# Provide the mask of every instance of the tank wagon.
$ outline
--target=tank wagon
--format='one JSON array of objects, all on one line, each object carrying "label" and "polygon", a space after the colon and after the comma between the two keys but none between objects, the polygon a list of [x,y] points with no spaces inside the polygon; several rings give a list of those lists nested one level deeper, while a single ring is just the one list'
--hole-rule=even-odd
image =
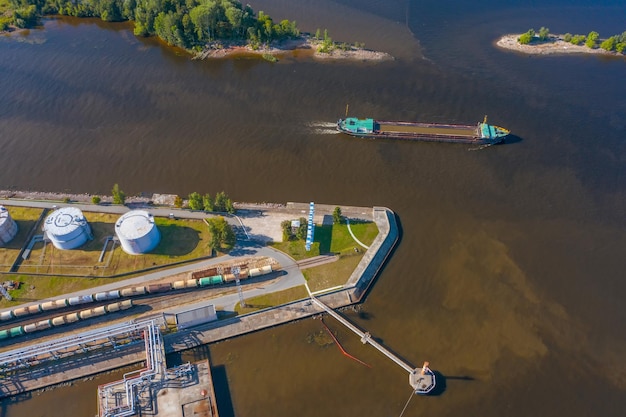
[{"label": "tank wagon", "polygon": [[[12,310],[0,312],[0,322],[8,321],[17,318],[21,318],[42,312],[45,312],[66,307],[131,297],[163,293],[175,290],[201,288],[218,285],[235,281],[235,275],[231,273],[218,274],[185,280],[176,281],[172,283],[167,283],[151,284],[144,286],[130,287],[117,290],[103,292],[87,295],[76,296],[64,299],[58,299],[44,302],[24,307],[19,307]],[[238,277],[242,280],[268,274],[278,269],[273,265],[268,265],[260,268],[242,269]],[[213,268],[205,271],[199,271],[204,274],[208,271],[216,273],[218,268]],[[196,273],[192,273],[192,277],[197,276]],[[84,313],[85,316],[90,313]]]},{"label": "tank wagon", "polygon": [[3,340],[52,328],[104,315],[128,309],[133,306],[132,300],[126,300],[107,305],[84,310],[77,313],[73,313],[48,319],[30,323],[22,326],[18,326],[4,330],[0,330],[0,340]]},{"label": "tank wagon", "polygon": [[112,300],[121,298],[120,290],[115,290],[88,295],[76,296],[68,298],[45,301],[39,304],[35,304],[24,307],[18,307],[12,310],[4,311],[0,313],[0,321],[8,321],[16,318],[20,318],[39,313],[64,308],[70,306],[75,306],[88,303]]}]

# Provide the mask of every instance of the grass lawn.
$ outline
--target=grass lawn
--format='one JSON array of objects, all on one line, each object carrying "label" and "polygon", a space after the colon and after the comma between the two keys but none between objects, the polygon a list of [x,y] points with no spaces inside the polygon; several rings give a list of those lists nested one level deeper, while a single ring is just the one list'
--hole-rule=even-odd
[{"label": "grass lawn", "polygon": [[3,298],[0,299],[0,308],[6,308],[17,305],[57,296],[61,294],[78,291],[102,285],[108,284],[116,280],[108,278],[86,278],[64,277],[57,276],[53,277],[48,276],[44,277],[23,275],[4,275],[2,280],[20,281],[21,285],[19,289],[10,291],[10,295],[14,298],[10,302]]},{"label": "grass lawn", "polygon": [[[304,248],[304,241],[300,240],[296,241],[282,242],[272,244],[273,247],[287,253],[295,259],[300,260],[327,253],[333,253],[339,255],[340,259],[338,261],[303,270],[303,273],[312,292],[343,285],[348,279],[360,261],[366,249],[358,245],[352,237],[346,223],[315,227],[314,242],[310,251],[306,252]],[[378,229],[375,223],[371,222],[350,223],[350,228],[357,239],[367,246],[371,245],[378,233]],[[356,247],[359,251],[355,252]]]},{"label": "grass lawn", "polygon": [[[106,237],[114,235],[114,225],[119,216],[111,214],[83,212],[91,227],[94,238],[77,250],[58,250],[51,244],[47,244],[44,251],[43,243],[36,244],[29,259],[23,262],[18,274],[5,275],[0,278],[5,281],[18,281],[22,283],[19,289],[10,291],[13,302],[0,298],[0,308],[43,299],[102,285],[128,278],[131,275],[113,279],[106,276],[140,270],[148,267],[163,266],[176,262],[207,256],[211,254],[208,244],[210,237],[206,224],[200,220],[156,218],[156,223],[161,234],[161,241],[153,251],[145,255],[127,255],[117,244],[113,252],[108,251],[102,263],[97,262]],[[9,207],[12,218],[18,223],[19,231],[7,248],[0,248],[0,259],[3,270],[7,271],[25,242],[26,236],[30,231],[41,213],[40,209]],[[29,276],[34,272],[54,274],[56,276]],[[64,274],[75,275],[82,275],[82,277],[59,276]]]},{"label": "grass lawn", "polygon": [[341,255],[338,261],[306,269],[302,271],[310,289],[313,292],[336,287],[345,284],[360,261],[364,253],[364,252]]},{"label": "grass lawn", "polygon": [[247,306],[242,309],[239,303],[235,306],[235,311],[239,314],[244,314],[284,304],[289,302],[307,298],[308,294],[304,286],[298,286],[281,291],[250,298],[245,300]]},{"label": "grass lawn", "polygon": [[[270,243],[272,247],[288,254],[295,259],[300,260],[324,254],[331,253],[340,254],[349,252],[353,252],[355,247],[365,250],[356,243],[350,234],[346,224],[333,225],[315,226],[314,241],[310,251],[305,251],[305,240],[300,240]],[[353,223],[349,226],[356,238],[366,245],[371,245],[378,233],[378,229],[375,223],[371,222],[365,222],[361,223]]]},{"label": "grass lawn", "polygon": [[51,244],[37,243],[34,248],[29,259],[23,262],[19,270],[20,273],[43,273],[63,275],[106,276],[135,271],[157,266],[163,266],[176,262],[207,256],[212,253],[208,245],[209,239],[208,226],[201,220],[154,218],[161,235],[161,241],[154,250],[147,254],[141,255],[130,255],[125,253],[119,245],[111,252],[111,243],[108,244],[108,249],[102,262],[98,262],[105,241],[108,236],[114,236],[114,226],[119,216],[112,214],[85,212],[84,215],[91,227],[94,239],[86,243],[78,249],[70,250],[58,250]]}]

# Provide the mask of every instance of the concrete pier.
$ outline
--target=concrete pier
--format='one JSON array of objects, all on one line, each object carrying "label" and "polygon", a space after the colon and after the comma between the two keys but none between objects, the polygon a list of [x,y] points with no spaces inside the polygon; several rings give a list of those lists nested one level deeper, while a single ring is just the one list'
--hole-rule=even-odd
[{"label": "concrete pier", "polygon": [[[214,388],[211,376],[209,361],[205,360],[191,365],[191,372],[167,372],[165,380],[159,385],[155,387],[154,394],[157,402],[156,411],[152,416],[159,417],[219,417],[216,401]],[[148,415],[144,409],[140,415]]]},{"label": "concrete pier", "polygon": [[434,388],[436,383],[434,373],[428,367],[428,362],[425,362],[422,368],[414,368],[409,364],[391,352],[372,338],[370,333],[363,331],[326,305],[311,295],[311,300],[322,309],[360,337],[363,344],[369,344],[408,372],[409,384],[417,394],[429,394]]}]

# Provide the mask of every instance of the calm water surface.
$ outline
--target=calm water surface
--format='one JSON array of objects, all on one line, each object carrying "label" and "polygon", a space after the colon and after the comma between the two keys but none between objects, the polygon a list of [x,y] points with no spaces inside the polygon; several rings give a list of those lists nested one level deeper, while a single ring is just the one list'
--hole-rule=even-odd
[{"label": "calm water surface", "polygon": [[[70,19],[47,20],[43,29],[0,38],[0,188],[107,193],[116,182],[128,193],[177,193],[225,191],[237,201],[315,201],[319,203],[390,207],[398,213],[403,239],[359,312],[349,317],[417,366],[426,359],[447,378],[442,396],[413,399],[404,416],[621,416],[626,408],[626,361],[624,254],[626,246],[626,109],[626,59],[591,56],[531,57],[496,49],[492,44],[500,35],[548,25],[553,33],[622,33],[626,10],[622,1],[532,3],[511,0],[495,2],[369,0],[313,1],[261,0],[250,4],[278,19],[295,19],[305,32],[327,27],[334,40],[365,42],[368,47],[390,52],[397,60],[379,64],[324,62],[286,57],[276,64],[250,59],[198,62],[151,39],[137,39],[129,25]],[[405,372],[329,319],[345,349],[373,366],[371,370],[343,357],[334,346],[324,348],[308,343],[306,337],[323,329],[318,321],[308,320],[209,346],[169,359],[173,362],[209,356],[216,370],[222,416],[398,416],[410,393]],[[336,135],[329,126],[344,113],[347,102],[354,116],[446,122],[475,123],[488,113],[491,122],[510,128],[518,138],[508,144],[474,152],[461,145],[368,141]],[[92,416],[96,409],[96,385],[116,377],[111,375],[40,394],[23,401],[2,403],[1,416]]]}]

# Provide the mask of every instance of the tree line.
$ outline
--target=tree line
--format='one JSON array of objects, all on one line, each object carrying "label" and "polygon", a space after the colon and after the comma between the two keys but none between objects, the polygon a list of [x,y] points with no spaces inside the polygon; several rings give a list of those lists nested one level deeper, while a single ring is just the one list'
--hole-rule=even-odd
[{"label": "tree line", "polygon": [[[621,34],[615,35],[603,40],[600,40],[599,33],[595,31],[591,31],[588,35],[583,35],[579,34],[573,35],[569,32],[562,36],[562,40],[570,43],[574,45],[579,45],[583,44],[590,48],[594,48],[599,47],[607,51],[622,53],[626,50],[626,31]],[[532,28],[518,38],[518,42],[521,44],[529,44],[535,40],[546,41],[549,36],[549,29],[542,26],[537,34]]]},{"label": "tree line", "polygon": [[296,23],[286,20],[277,23],[268,15],[260,11],[257,16],[249,5],[244,6],[237,0],[9,0],[13,14],[10,23],[21,28],[30,27],[36,24],[39,16],[49,14],[57,14],[80,17],[98,17],[105,21],[123,21],[130,20],[134,22],[134,33],[138,36],[157,36],[169,44],[188,49],[200,50],[205,44],[218,40],[242,40],[254,45],[301,36]]},{"label": "tree line", "polygon": [[[217,193],[213,199],[209,194],[202,195],[196,192],[193,192],[188,195],[188,208],[192,210],[201,210],[207,212],[226,212],[233,215],[235,212],[234,206],[232,200],[222,191]],[[180,208],[182,205],[182,198],[178,196],[177,201],[175,201],[175,205]]]},{"label": "tree line", "polygon": [[[187,207],[192,210],[196,210],[208,212],[218,212],[234,214],[235,210],[233,202],[223,190],[215,194],[214,198],[208,193],[202,195],[197,192],[193,192],[188,195]],[[112,200],[113,204],[125,204],[126,197],[126,193],[120,189],[119,184],[115,183],[111,191]],[[174,206],[178,208],[183,208],[184,204],[182,196],[176,195],[174,201]],[[92,198],[92,203],[99,204],[102,199],[95,194]]]}]

